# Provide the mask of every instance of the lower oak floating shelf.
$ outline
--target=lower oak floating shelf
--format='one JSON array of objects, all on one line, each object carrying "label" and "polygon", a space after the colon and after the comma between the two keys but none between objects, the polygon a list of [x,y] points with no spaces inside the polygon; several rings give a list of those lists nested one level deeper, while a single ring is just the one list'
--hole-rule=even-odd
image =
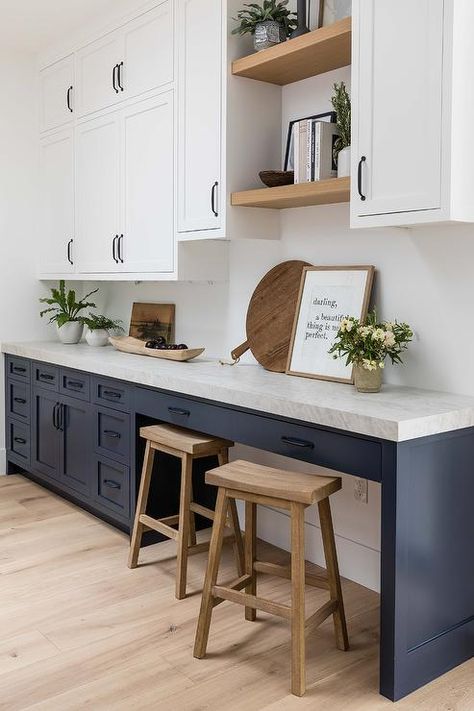
[{"label": "lower oak floating shelf", "polygon": [[232,206],[269,208],[280,209],[349,202],[350,198],[350,177],[345,177],[294,184],[271,188],[255,189],[232,193],[231,200]]}]

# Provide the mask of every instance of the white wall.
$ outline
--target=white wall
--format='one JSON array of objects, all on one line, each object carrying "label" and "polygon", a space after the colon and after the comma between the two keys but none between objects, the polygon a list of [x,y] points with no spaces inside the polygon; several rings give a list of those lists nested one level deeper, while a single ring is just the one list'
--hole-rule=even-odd
[{"label": "white wall", "polygon": [[[38,244],[37,220],[38,154],[36,83],[36,61],[32,55],[12,52],[0,52],[0,75],[2,79],[2,98],[0,116],[0,341],[42,338],[49,332],[38,316],[38,297],[44,293],[44,289],[35,278]],[[3,406],[0,410],[0,473],[5,471],[5,452]],[[0,396],[3,403],[3,368],[0,375]]]}]

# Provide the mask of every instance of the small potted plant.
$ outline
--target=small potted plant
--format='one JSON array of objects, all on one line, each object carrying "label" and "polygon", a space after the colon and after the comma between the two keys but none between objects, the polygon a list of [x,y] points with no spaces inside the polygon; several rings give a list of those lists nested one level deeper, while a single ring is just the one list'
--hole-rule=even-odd
[{"label": "small potted plant", "polygon": [[334,145],[334,156],[337,162],[337,173],[338,177],[343,177],[350,176],[351,166],[351,100],[346,88],[345,83],[341,82],[340,84],[334,83],[334,93],[331,99],[331,102],[336,113],[336,123],[339,129],[339,135],[336,139]]},{"label": "small potted plant", "polygon": [[354,382],[356,389],[360,392],[371,393],[380,391],[382,383],[382,371],[387,355],[393,364],[402,362],[401,354],[408,346],[413,337],[413,332],[407,323],[391,322],[377,322],[375,309],[367,318],[364,324],[357,318],[348,317],[342,320],[334,343],[329,352],[336,358],[346,358],[346,365],[354,364]]},{"label": "small potted plant", "polygon": [[88,344],[95,347],[102,347],[107,345],[110,333],[110,331],[119,332],[123,332],[122,322],[118,320],[113,320],[103,315],[101,315],[90,313],[89,316],[82,319],[87,328],[85,337]]},{"label": "small potted plant", "polygon": [[65,285],[65,280],[60,280],[58,288],[51,288],[51,297],[47,298],[41,298],[40,302],[50,306],[39,313],[41,317],[49,314],[49,322],[56,324],[58,336],[61,342],[65,344],[75,344],[79,342],[83,333],[84,324],[80,313],[87,308],[95,308],[95,303],[86,300],[98,291],[98,288],[92,291],[78,301],[76,299],[76,294],[75,290],[66,290]]},{"label": "small potted plant", "polygon": [[244,35],[248,33],[254,35],[254,46],[257,51],[265,49],[279,43],[284,42],[297,26],[296,14],[287,9],[288,0],[265,0],[261,6],[255,3],[244,4],[244,9],[239,10],[234,20],[240,23],[232,32],[232,34]]}]

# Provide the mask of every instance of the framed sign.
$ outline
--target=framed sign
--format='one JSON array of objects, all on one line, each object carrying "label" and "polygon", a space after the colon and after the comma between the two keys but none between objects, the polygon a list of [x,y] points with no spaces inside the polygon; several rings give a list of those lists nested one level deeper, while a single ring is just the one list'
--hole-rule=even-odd
[{"label": "framed sign", "polygon": [[340,321],[347,316],[365,319],[369,305],[375,270],[373,266],[340,266],[335,267],[306,267],[303,271],[288,360],[287,374],[348,383],[352,383],[352,366],[346,366],[343,359],[334,359],[328,352],[332,345],[338,332]]}]

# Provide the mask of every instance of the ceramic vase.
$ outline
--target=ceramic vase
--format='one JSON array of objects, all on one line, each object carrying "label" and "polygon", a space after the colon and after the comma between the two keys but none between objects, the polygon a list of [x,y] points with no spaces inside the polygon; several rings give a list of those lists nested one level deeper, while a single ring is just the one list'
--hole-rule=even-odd
[{"label": "ceramic vase", "polygon": [[338,153],[337,162],[337,176],[338,178],[350,176],[351,170],[351,147],[349,146],[344,148]]},{"label": "ceramic vase", "polygon": [[374,370],[369,371],[361,365],[355,364],[353,370],[354,384],[358,392],[367,393],[375,393],[380,392],[382,384],[382,369],[378,367]]},{"label": "ceramic vase", "polygon": [[77,321],[71,321],[67,322],[60,327],[57,326],[57,333],[60,341],[64,344],[77,344],[81,340],[84,328],[83,324]]},{"label": "ceramic vase", "polygon": [[286,35],[284,27],[281,23],[271,20],[257,23],[254,38],[254,47],[257,52],[280,43],[286,41]]},{"label": "ceramic vase", "polygon": [[108,345],[109,333],[104,329],[97,329],[93,330],[87,329],[86,334],[86,340],[89,345],[95,347],[103,347]]}]

